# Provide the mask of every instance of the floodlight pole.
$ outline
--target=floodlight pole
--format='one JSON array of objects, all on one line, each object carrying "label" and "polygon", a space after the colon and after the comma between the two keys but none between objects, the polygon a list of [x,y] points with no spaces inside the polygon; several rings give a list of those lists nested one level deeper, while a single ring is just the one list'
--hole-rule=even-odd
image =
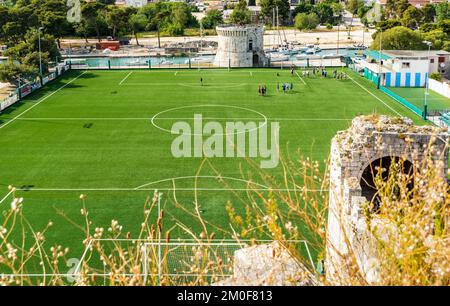
[{"label": "floodlight pole", "polygon": [[336,52],[337,50],[337,55],[339,55],[339,48],[340,32],[340,25],[338,22],[337,29],[337,47]]},{"label": "floodlight pole", "polygon": [[382,63],[382,37],[383,31],[380,27],[380,40],[379,57],[379,69],[377,85],[377,89],[380,89],[381,85],[381,80],[382,66],[381,61]]},{"label": "floodlight pole", "polygon": [[425,88],[424,104],[423,119],[426,120],[427,120],[428,107],[428,94],[429,88],[430,68],[430,56],[432,43],[428,41],[424,41],[424,43],[428,45],[427,64],[427,72]]},{"label": "floodlight pole", "polygon": [[41,42],[41,31],[43,28],[44,27],[39,27],[38,30],[38,43],[39,61],[39,68],[41,84],[42,86],[42,78],[43,74],[42,61]]}]

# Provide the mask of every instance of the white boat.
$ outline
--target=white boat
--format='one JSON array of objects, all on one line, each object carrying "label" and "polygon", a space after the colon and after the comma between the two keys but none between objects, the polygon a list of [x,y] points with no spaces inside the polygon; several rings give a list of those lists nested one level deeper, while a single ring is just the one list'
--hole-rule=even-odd
[{"label": "white boat", "polygon": [[141,59],[137,58],[139,59],[135,59],[129,62],[130,65],[139,65],[148,64],[148,60],[144,59]]},{"label": "white boat", "polygon": [[298,59],[304,59],[308,58],[308,55],[306,54],[299,54],[295,57]]},{"label": "white boat", "polygon": [[190,59],[185,60],[185,64],[188,64],[189,62],[189,61],[194,64],[195,62],[196,64],[203,63],[208,63],[212,62],[212,58],[208,57],[194,57],[196,58],[192,58],[189,60]]},{"label": "white boat", "polygon": [[339,58],[340,56],[336,54],[332,53],[324,55],[321,57],[325,59],[328,58]]},{"label": "white boat", "polygon": [[272,62],[276,62],[289,61],[289,56],[288,54],[278,53],[271,53],[270,56],[270,61]]},{"label": "white boat", "polygon": [[318,46],[310,45],[308,45],[308,49],[305,52],[306,54],[311,55],[318,53],[322,51]]},{"label": "white boat", "polygon": [[298,53],[302,53],[306,52],[307,49],[308,51],[308,48],[306,47],[295,47],[292,49]]},{"label": "white boat", "polygon": [[316,50],[314,48],[310,48],[306,50],[305,53],[305,54],[310,55],[312,55],[316,53]]},{"label": "white boat", "polygon": [[366,46],[362,44],[356,44],[352,45],[348,45],[346,48],[348,50],[365,50],[366,48]]},{"label": "white boat", "polygon": [[160,61],[160,65],[172,65],[175,64],[171,61],[164,59]]},{"label": "white boat", "polygon": [[290,49],[289,49],[286,47],[280,47],[280,48],[275,51],[275,52],[279,54],[288,55],[292,54]]}]

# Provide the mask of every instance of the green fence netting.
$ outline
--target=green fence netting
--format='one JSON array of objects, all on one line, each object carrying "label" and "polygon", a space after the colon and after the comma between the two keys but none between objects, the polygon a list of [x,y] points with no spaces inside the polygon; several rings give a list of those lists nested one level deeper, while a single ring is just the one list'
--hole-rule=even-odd
[{"label": "green fence netting", "polygon": [[380,86],[380,90],[389,96],[403,105],[418,115],[422,117],[423,117],[423,110],[420,109],[408,101],[404,98],[396,94],[387,88],[382,86]]}]

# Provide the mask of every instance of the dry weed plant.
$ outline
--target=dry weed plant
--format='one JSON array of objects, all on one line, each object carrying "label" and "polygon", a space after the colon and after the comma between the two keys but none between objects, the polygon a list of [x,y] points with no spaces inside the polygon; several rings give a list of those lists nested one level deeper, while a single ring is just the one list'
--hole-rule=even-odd
[{"label": "dry weed plant", "polygon": [[[329,199],[328,160],[321,163],[299,155],[280,160],[283,173],[281,182],[260,169],[257,163],[248,160],[253,176],[242,173],[249,181],[245,195],[229,188],[237,199],[236,203],[225,203],[230,224],[228,228],[220,228],[202,217],[197,192],[195,192],[194,209],[190,210],[177,200],[175,184],[173,199],[177,207],[197,221],[202,229],[198,234],[178,221],[168,229],[164,224],[166,218],[164,210],[160,212],[156,220],[152,219],[157,208],[158,192],[148,198],[143,207],[144,215],[139,234],[133,238],[116,220],[112,220],[109,228],[93,228],[86,202],[86,195],[79,196],[84,206],[80,213],[84,218],[84,225],[77,225],[85,234],[83,259],[71,272],[61,271],[70,257],[70,251],[60,245],[50,246],[46,244],[46,234],[52,229],[52,223],[39,230],[33,227],[22,212],[23,199],[16,197],[15,187],[10,187],[13,200],[5,211],[0,230],[0,285],[114,285],[129,286],[152,285],[207,285],[220,280],[230,274],[233,262],[232,253],[220,254],[211,245],[229,238],[244,246],[244,240],[256,245],[259,238],[282,242],[324,285],[330,284],[309,262],[306,254],[291,244],[290,240],[306,240],[317,262],[325,261],[327,237],[327,206]],[[382,166],[374,170],[374,180],[379,204],[376,208],[368,202],[365,211],[369,232],[375,245],[377,262],[380,278],[375,285],[450,285],[450,239],[449,234],[450,198],[447,180],[436,171],[435,161],[430,158],[419,165],[414,165],[413,173],[402,173],[400,162],[392,163],[388,178],[383,173],[387,170]],[[347,263],[344,284],[357,285],[369,285],[358,265],[355,254],[347,254],[345,259]],[[181,228],[193,243],[185,245],[170,245],[178,239],[170,237],[175,227]],[[221,173],[205,158],[197,174],[205,167],[219,177]],[[21,243],[13,243],[11,237],[13,232],[20,232]],[[260,190],[253,180],[271,187],[267,190]],[[182,256],[178,258],[171,253],[178,248]],[[238,213],[237,205],[245,206],[244,213]],[[67,218],[67,222],[74,223],[72,219]]]}]

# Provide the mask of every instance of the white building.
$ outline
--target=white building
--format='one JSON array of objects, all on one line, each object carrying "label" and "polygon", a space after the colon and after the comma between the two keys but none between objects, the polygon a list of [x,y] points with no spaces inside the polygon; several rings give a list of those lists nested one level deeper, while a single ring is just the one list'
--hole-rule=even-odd
[{"label": "white building", "polygon": [[365,76],[370,79],[376,80],[381,71],[381,85],[388,87],[424,87],[429,74],[434,73],[438,73],[448,78],[450,75],[450,53],[445,51],[420,51],[405,50],[383,51],[381,54],[377,51],[365,51],[366,59],[358,63],[361,69],[364,69]]}]

